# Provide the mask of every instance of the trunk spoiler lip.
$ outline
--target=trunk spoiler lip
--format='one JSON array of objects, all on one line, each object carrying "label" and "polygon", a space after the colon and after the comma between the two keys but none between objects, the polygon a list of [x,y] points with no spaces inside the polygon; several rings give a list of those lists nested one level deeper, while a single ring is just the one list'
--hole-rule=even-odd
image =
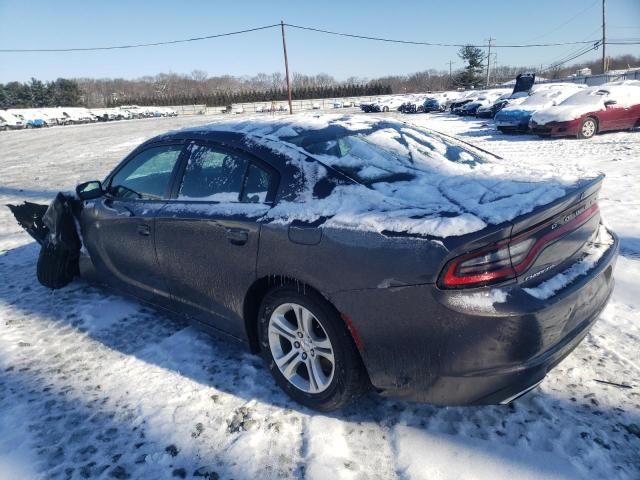
[{"label": "trunk spoiler lip", "polygon": [[536,226],[563,212],[572,206],[579,203],[596,194],[600,189],[606,175],[602,173],[597,176],[587,180],[583,185],[578,186],[575,190],[570,193],[517,218],[510,222],[511,226],[510,236],[514,236],[525,230]]},{"label": "trunk spoiler lip", "polygon": [[443,259],[440,267],[440,271],[454,258],[517,235],[524,231],[535,227],[545,222],[580,202],[594,195],[600,188],[606,175],[602,173],[594,177],[587,179],[568,194],[537,208],[510,221],[488,227],[482,231],[459,236],[441,239],[442,243],[449,252]]}]

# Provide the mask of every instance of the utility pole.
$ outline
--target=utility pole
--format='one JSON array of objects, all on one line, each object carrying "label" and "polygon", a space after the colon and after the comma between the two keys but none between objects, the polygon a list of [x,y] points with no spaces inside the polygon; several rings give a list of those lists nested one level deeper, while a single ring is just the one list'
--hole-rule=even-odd
[{"label": "utility pole", "polygon": [[606,21],[605,8],[606,0],[602,0],[602,72],[605,73],[607,72],[606,49]]},{"label": "utility pole", "polygon": [[494,81],[496,84],[499,80],[498,79],[498,54],[496,51],[493,55],[493,69]]},{"label": "utility pole", "polygon": [[494,39],[490,37],[488,40],[488,45],[487,62],[486,83],[487,88],[489,85],[490,68],[491,50],[491,43]]},{"label": "utility pole", "polygon": [[283,47],[284,54],[285,68],[288,95],[289,113],[293,115],[292,104],[292,96],[290,78],[289,73],[287,51],[285,38],[285,34],[284,23],[281,19],[281,27]]},{"label": "utility pole", "polygon": [[448,62],[449,66],[449,85],[451,85],[452,81],[452,64],[456,62],[450,61]]}]

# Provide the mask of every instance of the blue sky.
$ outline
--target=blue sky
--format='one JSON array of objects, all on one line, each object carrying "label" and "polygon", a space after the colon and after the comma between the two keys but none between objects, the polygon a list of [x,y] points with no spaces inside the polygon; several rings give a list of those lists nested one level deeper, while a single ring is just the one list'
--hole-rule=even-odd
[{"label": "blue sky", "polygon": [[[55,2],[0,0],[0,48],[50,48],[83,47],[170,40],[225,32],[275,23],[283,18],[285,22],[359,34],[431,42],[480,43],[491,35],[500,43],[525,43],[575,41],[600,37],[601,0],[543,0],[511,2],[493,0],[387,1],[332,1],[296,2],[276,0],[264,1],[119,1],[59,0]],[[197,68],[213,74],[247,75],[283,70],[280,32],[274,29],[239,36],[178,45],[102,52],[46,53],[0,53],[0,82],[15,80],[24,81],[33,76],[45,80],[61,77],[117,77],[132,78],[164,72],[188,73]],[[448,70],[448,60],[457,60],[455,48],[397,45],[328,36],[287,29],[290,70],[305,73],[328,73],[342,80],[350,76],[369,77],[413,72],[431,68]],[[640,37],[640,0],[607,0],[608,21],[610,38]],[[547,64],[580,47],[564,47],[498,50],[499,64],[528,65]],[[610,46],[610,54],[631,53],[640,55],[640,46]],[[601,55],[598,50],[582,58],[596,58]]]}]

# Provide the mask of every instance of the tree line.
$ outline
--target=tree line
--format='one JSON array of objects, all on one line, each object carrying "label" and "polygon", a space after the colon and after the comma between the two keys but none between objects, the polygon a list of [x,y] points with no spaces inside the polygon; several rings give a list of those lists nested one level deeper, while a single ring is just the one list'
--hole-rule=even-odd
[{"label": "tree line", "polygon": [[44,82],[33,78],[28,82],[24,83],[16,82],[10,82],[6,84],[0,84],[0,109],[15,108],[35,108],[65,106],[79,106],[83,105],[83,95],[80,87],[77,81],[62,78],[49,82]]},{"label": "tree line", "polygon": [[[270,74],[262,73],[252,76],[239,77],[230,75],[212,76],[201,70],[196,70],[188,74],[165,73],[133,79],[110,78],[104,79],[81,78],[73,79],[58,79],[49,83],[32,78],[28,83],[10,82],[0,86],[0,109],[15,108],[70,106],[103,107],[127,104],[156,105],[205,104],[211,106],[226,106],[233,103],[281,101],[287,98],[284,75],[278,72]],[[293,72],[292,79],[293,99],[315,99],[360,96],[372,96],[394,93],[413,93],[482,86],[486,80],[486,57],[483,51],[475,47],[464,47],[458,53],[461,68],[450,72],[432,69],[405,75],[391,75],[373,79],[352,76],[341,82],[325,72],[313,76]],[[536,67],[517,67],[505,65],[491,68],[490,83],[497,84],[511,80],[519,73],[536,71]],[[594,73],[601,71],[599,59],[553,69],[541,75],[553,79],[566,77],[581,68],[591,68]],[[632,55],[623,55],[609,59],[609,68],[613,70],[627,68],[640,65],[640,58]]]},{"label": "tree line", "polygon": [[[226,91],[210,93],[182,94],[175,94],[171,95],[159,93],[148,95],[130,95],[106,99],[106,107],[112,107],[131,104],[143,106],[157,105],[159,106],[188,105],[227,106],[238,103],[283,101],[288,99],[288,94],[286,88],[272,88],[264,91],[256,90]],[[359,85],[353,84],[319,87],[305,87],[292,89],[292,100],[299,100],[382,95],[392,93],[390,85],[374,84]]]}]

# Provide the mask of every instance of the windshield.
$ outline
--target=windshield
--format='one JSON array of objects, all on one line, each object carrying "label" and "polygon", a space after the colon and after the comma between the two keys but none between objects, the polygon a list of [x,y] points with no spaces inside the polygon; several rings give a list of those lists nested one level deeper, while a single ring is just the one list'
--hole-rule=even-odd
[{"label": "windshield", "polygon": [[462,164],[473,166],[480,163],[484,163],[484,159],[478,154],[436,134],[407,127],[402,128],[384,128],[364,133],[342,131],[328,135],[319,135],[315,132],[308,132],[286,140],[301,147],[324,163],[365,185],[371,185],[378,182],[392,182],[410,180],[421,174],[428,173],[438,166]]},{"label": "windshield", "polygon": [[608,94],[608,92],[601,90],[595,91],[586,91],[577,93],[563,101],[561,105],[565,106],[584,105],[591,105],[596,106],[602,104],[605,98]]}]

